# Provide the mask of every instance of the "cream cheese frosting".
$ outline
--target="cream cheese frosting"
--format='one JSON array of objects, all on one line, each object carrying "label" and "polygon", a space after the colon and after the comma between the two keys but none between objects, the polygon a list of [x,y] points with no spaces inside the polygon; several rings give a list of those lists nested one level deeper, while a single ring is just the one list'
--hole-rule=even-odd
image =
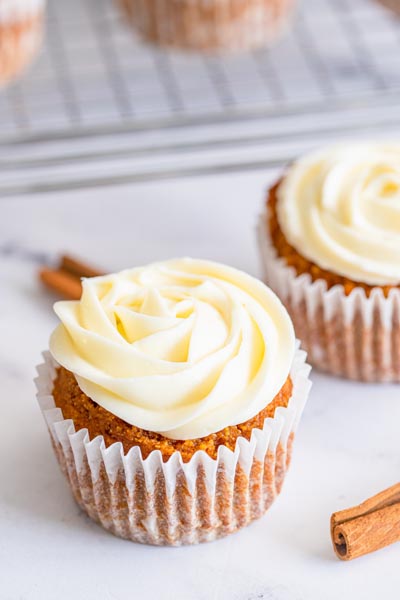
[{"label": "cream cheese frosting", "polygon": [[199,438],[252,418],[274,399],[289,375],[295,349],[293,326],[285,309],[275,294],[260,281],[234,268],[208,261],[182,258],[131,269],[114,274],[84,280],[81,301],[57,301],[54,309],[61,321],[50,338],[50,349],[57,362],[74,373],[82,391],[104,408],[132,425],[175,439]]},{"label": "cream cheese frosting", "polygon": [[396,285],[400,283],[400,144],[388,143],[365,143],[336,145],[308,155],[291,165],[278,189],[277,217],[280,227],[288,242],[303,256],[321,268],[335,273],[357,282],[362,282],[372,285]]}]

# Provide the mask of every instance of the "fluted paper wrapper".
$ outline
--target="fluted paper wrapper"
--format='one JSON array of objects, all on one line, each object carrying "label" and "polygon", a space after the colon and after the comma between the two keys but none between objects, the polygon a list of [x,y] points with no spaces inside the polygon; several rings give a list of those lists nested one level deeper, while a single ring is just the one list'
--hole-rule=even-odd
[{"label": "fluted paper wrapper", "polygon": [[374,288],[368,298],[363,288],[357,287],[347,296],[342,285],[336,285],[328,289],[326,281],[322,279],[313,281],[309,274],[297,275],[294,268],[287,266],[286,261],[278,256],[270,236],[267,215],[263,214],[260,219],[258,227],[258,237],[264,271],[264,279],[280,298],[285,305],[293,321],[296,333],[308,355],[308,360],[313,366],[330,373],[351,379],[372,382],[400,382],[400,290],[392,289],[387,298],[379,287]]},{"label": "fluted paper wrapper", "polygon": [[28,65],[36,54],[41,44],[43,35],[43,17],[45,5],[45,0],[0,0],[0,86],[13,78]]},{"label": "fluted paper wrapper", "polygon": [[146,40],[164,46],[201,51],[218,50],[244,50],[271,44],[281,31],[294,4],[294,0],[117,0],[133,26]]},{"label": "fluted paper wrapper", "polygon": [[167,462],[163,462],[160,451],[154,451],[144,460],[138,447],[134,447],[125,456],[120,442],[106,448],[102,435],[90,441],[86,428],[76,432],[72,420],[65,420],[61,410],[55,407],[52,391],[57,365],[48,352],[44,353],[44,363],[39,366],[36,380],[38,401],[48,427],[56,457],[71,486],[76,501],[89,516],[115,535],[138,542],[159,545],[179,545],[210,541],[235,531],[259,517],[266,511],[280,491],[290,460],[294,434],[311,385],[308,377],[310,368],[305,361],[306,353],[297,349],[291,372],[293,393],[287,407],[277,407],[274,418],[266,419],[263,429],[253,429],[250,441],[239,437],[234,452],[225,447],[220,447],[217,459],[213,459],[202,451],[197,451],[189,462],[184,463],[178,451]]}]

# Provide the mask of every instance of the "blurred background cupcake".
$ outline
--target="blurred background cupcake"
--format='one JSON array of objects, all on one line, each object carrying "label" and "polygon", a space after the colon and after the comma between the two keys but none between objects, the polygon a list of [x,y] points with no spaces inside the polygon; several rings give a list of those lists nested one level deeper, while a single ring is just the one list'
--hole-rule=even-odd
[{"label": "blurred background cupcake", "polygon": [[221,50],[242,50],[256,48],[270,44],[279,34],[295,1],[293,0],[117,0],[132,25],[144,39],[162,46],[204,51]]},{"label": "blurred background cupcake", "polygon": [[39,48],[42,39],[43,23],[43,19],[45,0],[0,0],[0,85],[11,79],[30,63]]}]

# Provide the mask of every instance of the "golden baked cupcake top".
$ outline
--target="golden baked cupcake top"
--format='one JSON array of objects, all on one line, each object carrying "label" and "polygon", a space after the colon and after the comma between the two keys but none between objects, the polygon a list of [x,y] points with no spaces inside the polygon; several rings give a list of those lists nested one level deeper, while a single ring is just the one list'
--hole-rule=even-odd
[{"label": "golden baked cupcake top", "polygon": [[272,401],[282,388],[288,378],[295,350],[292,322],[282,304],[269,288],[251,276],[230,267],[207,261],[184,258],[153,264],[83,281],[83,293],[80,301],[55,303],[55,311],[62,321],[50,339],[50,349],[58,363],[74,374],[81,390],[101,407],[132,425],[177,440],[201,438],[229,426],[242,423],[254,417]]},{"label": "golden baked cupcake top", "polygon": [[355,282],[361,282],[370,286],[394,286],[400,283],[400,145],[379,142],[336,145],[305,156],[291,165],[276,190],[276,209],[278,223],[286,241],[303,257],[321,269],[341,276]]}]

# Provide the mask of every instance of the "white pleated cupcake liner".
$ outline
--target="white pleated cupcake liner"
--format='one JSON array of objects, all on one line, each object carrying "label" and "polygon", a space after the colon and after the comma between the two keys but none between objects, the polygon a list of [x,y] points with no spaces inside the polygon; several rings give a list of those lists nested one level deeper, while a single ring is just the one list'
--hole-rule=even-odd
[{"label": "white pleated cupcake liner", "polygon": [[143,460],[139,447],[133,447],[125,456],[121,442],[106,447],[102,435],[90,440],[86,428],[76,432],[72,420],[63,418],[62,411],[55,406],[52,390],[58,365],[48,352],[44,353],[44,363],[39,366],[36,381],[38,401],[47,425],[58,461],[71,486],[75,499],[91,518],[116,535],[138,542],[159,545],[179,545],[210,541],[235,531],[261,516],[271,504],[279,492],[290,461],[293,438],[310,388],[309,371],[305,352],[297,349],[291,372],[293,392],[287,407],[278,407],[273,418],[266,419],[262,430],[254,428],[250,440],[238,438],[234,452],[221,446],[215,460],[202,451],[197,451],[189,462],[184,463],[179,452],[175,452],[167,462],[163,462],[161,452],[156,450]]},{"label": "white pleated cupcake liner", "polygon": [[205,51],[214,50],[243,50],[268,45],[279,35],[288,18],[294,4],[294,0],[117,0],[119,4],[136,30],[147,40],[160,45],[184,49]]},{"label": "white pleated cupcake liner", "polygon": [[329,289],[325,280],[321,279],[313,281],[310,274],[297,275],[295,269],[287,265],[284,259],[278,256],[270,235],[266,211],[260,218],[257,230],[265,281],[275,292],[285,305],[293,321],[296,333],[308,355],[308,360],[313,366],[330,373],[351,379],[372,382],[400,382],[400,289],[392,289],[386,298],[380,287],[374,288],[368,298],[363,287],[356,287],[350,294],[346,295],[343,285],[335,285]]},{"label": "white pleated cupcake liner", "polygon": [[32,60],[41,46],[43,35],[43,18],[45,6],[45,0],[0,0],[0,85],[4,84],[21,72]]}]

